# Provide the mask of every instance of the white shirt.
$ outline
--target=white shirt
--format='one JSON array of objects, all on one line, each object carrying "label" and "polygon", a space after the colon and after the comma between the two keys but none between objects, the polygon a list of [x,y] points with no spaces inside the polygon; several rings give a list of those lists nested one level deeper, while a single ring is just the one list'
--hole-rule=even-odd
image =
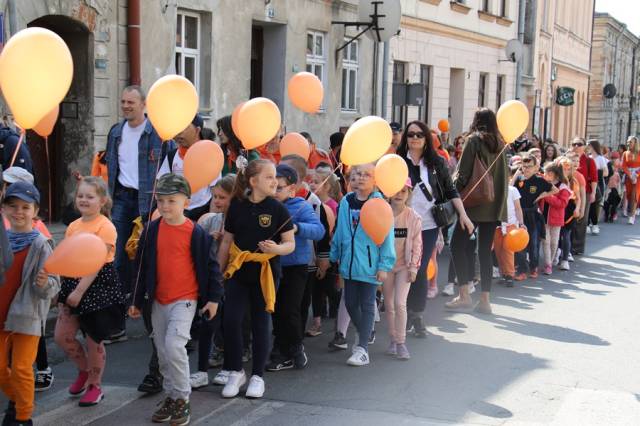
[{"label": "white shirt", "polygon": [[507,224],[512,225],[518,225],[518,220],[516,215],[515,202],[521,198],[519,191],[513,186],[508,186],[508,192],[507,207],[508,219]]},{"label": "white shirt", "polygon": [[606,169],[608,164],[608,161],[605,156],[599,155],[594,158],[594,159],[596,166],[598,170],[602,170]]},{"label": "white shirt", "polygon": [[[220,175],[212,181],[208,187],[203,188],[192,194],[188,208],[190,210],[203,206],[209,203],[212,197],[212,188],[222,176]],[[184,176],[184,162],[177,151],[173,159],[172,169],[169,167],[168,160],[168,155],[164,160],[156,177],[159,178],[163,175],[169,173],[174,173],[178,175]]]},{"label": "white shirt", "polygon": [[146,119],[138,127],[131,127],[127,121],[123,127],[121,141],[118,150],[118,155],[119,171],[118,180],[121,185],[127,188],[139,189],[139,171],[138,167],[139,145],[140,138],[145,128],[147,121]]},{"label": "white shirt", "polygon": [[[413,189],[413,194],[411,200],[411,206],[418,214],[422,219],[422,230],[428,230],[437,228],[431,209],[435,204],[435,195],[429,183],[429,171],[423,161],[419,161],[420,171],[420,177],[429,192],[432,196],[432,201],[429,201],[420,187],[420,185],[416,185]],[[407,158],[413,162],[408,153]]]}]

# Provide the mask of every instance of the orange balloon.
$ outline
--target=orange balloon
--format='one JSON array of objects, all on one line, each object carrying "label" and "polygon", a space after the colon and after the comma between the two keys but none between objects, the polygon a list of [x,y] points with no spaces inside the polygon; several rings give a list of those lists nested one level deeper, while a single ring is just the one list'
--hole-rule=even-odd
[{"label": "orange balloon", "polygon": [[179,75],[166,75],[155,82],[149,90],[146,101],[146,105],[148,117],[157,133],[163,141],[170,140],[185,129],[192,121],[198,111],[199,103],[198,95],[196,90],[192,83],[187,79]]},{"label": "orange balloon", "polygon": [[58,105],[44,116],[33,129],[36,133],[42,137],[48,137],[52,132],[57,120],[59,112],[59,107]]},{"label": "orange balloon", "polygon": [[448,120],[444,119],[440,119],[438,123],[438,128],[440,131],[445,133],[449,131],[449,124]]},{"label": "orange balloon", "polygon": [[382,244],[393,227],[394,221],[393,213],[390,205],[383,198],[372,198],[365,202],[360,213],[360,222],[365,232],[373,241],[378,246]]},{"label": "orange balloon", "polygon": [[504,243],[506,248],[510,251],[516,253],[521,251],[525,249],[529,242],[529,235],[526,229],[522,228],[517,228],[509,231],[505,237]]},{"label": "orange balloon", "polygon": [[213,180],[219,176],[223,166],[224,160],[224,156],[222,150],[218,144],[210,140],[200,140],[194,144],[188,149],[184,159],[184,176],[190,184],[192,193],[209,186]]},{"label": "orange balloon", "polygon": [[151,217],[151,221],[153,221],[161,217],[161,216],[158,210],[156,209],[155,209],[152,214]]},{"label": "orange balloon", "polygon": [[281,114],[276,104],[269,99],[260,97],[247,101],[238,111],[237,125],[234,131],[246,149],[253,149],[265,144],[273,139],[277,134],[280,129],[281,123]]},{"label": "orange balloon", "polygon": [[343,164],[351,166],[364,164],[374,162],[387,153],[392,141],[392,131],[388,122],[380,117],[374,116],[369,116],[360,119],[350,126],[345,135],[341,150],[340,158]]},{"label": "orange balloon", "polygon": [[237,122],[239,114],[240,109],[243,107],[246,102],[241,102],[243,103],[238,104],[234,109],[231,116],[231,121],[232,129],[236,136],[238,135],[238,126]]},{"label": "orange balloon", "polygon": [[435,277],[436,273],[436,266],[433,260],[434,259],[431,259],[428,264],[427,269],[426,271],[428,280],[432,280]]},{"label": "orange balloon", "polygon": [[406,162],[399,155],[393,154],[386,154],[380,158],[375,167],[375,177],[376,185],[387,197],[391,197],[400,191],[406,183],[408,176],[408,168]]},{"label": "orange balloon", "polygon": [[96,273],[100,270],[105,263],[108,254],[106,245],[102,239],[95,234],[85,233],[80,233],[64,239],[54,250],[45,263],[44,268],[48,273],[74,278],[86,276]]},{"label": "orange balloon", "polygon": [[305,112],[310,113],[317,113],[321,106],[323,99],[323,88],[322,83],[316,75],[308,72],[300,72],[295,75],[289,80],[288,87],[288,96],[293,105]]},{"label": "orange balloon", "polygon": [[280,151],[281,157],[288,155],[293,154],[297,155],[303,158],[307,161],[309,157],[310,153],[310,147],[308,141],[300,133],[292,132],[285,135],[280,142]]}]

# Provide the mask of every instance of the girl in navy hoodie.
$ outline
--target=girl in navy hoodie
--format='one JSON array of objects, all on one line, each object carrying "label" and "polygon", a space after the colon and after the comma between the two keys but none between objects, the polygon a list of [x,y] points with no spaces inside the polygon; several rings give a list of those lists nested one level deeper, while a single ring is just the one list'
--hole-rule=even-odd
[{"label": "girl in navy hoodie", "polygon": [[392,228],[381,245],[377,246],[360,225],[360,212],[365,202],[372,198],[382,198],[381,194],[375,190],[374,164],[366,164],[354,167],[352,171],[357,177],[357,190],[348,194],[341,200],[338,211],[338,220],[331,246],[330,258],[331,262],[339,262],[339,269],[344,281],[344,295],[346,308],[358,332],[357,344],[353,348],[353,354],[346,363],[355,366],[369,365],[368,342],[374,322],[377,287],[387,278],[387,273],[393,269],[396,261],[393,230]]},{"label": "girl in navy hoodie", "polygon": [[307,267],[312,258],[311,240],[317,241],[324,237],[325,230],[310,204],[301,197],[295,197],[298,180],[298,175],[295,169],[286,164],[279,164],[276,169],[276,175],[278,183],[275,198],[284,204],[292,218],[295,240],[295,252],[281,257],[282,275],[277,291],[275,309],[273,316],[273,321],[275,338],[273,355],[271,363],[266,367],[267,371],[279,371],[292,368],[303,369],[307,363],[307,358],[302,344],[303,332],[301,325],[301,306],[307,280]]}]

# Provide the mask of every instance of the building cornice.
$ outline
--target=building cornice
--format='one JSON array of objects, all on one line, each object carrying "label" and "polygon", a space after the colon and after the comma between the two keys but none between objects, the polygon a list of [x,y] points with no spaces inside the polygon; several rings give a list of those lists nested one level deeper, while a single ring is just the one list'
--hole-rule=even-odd
[{"label": "building cornice", "polygon": [[578,67],[574,65],[555,58],[552,59],[552,64],[564,67],[583,74],[586,76],[591,77],[593,74],[589,71],[591,70],[586,70],[583,68]]},{"label": "building cornice", "polygon": [[506,40],[467,30],[432,21],[404,15],[401,21],[401,26],[406,28],[438,35],[459,40],[495,48],[504,48],[507,42]]}]

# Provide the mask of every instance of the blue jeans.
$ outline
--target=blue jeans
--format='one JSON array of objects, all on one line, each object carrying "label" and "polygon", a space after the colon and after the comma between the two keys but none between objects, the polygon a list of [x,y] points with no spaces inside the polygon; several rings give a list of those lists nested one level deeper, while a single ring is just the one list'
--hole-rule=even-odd
[{"label": "blue jeans", "polygon": [[344,289],[345,305],[353,323],[357,330],[359,335],[358,345],[368,351],[368,343],[374,324],[376,297],[377,285],[364,282],[344,279]]},{"label": "blue jeans", "polygon": [[134,226],[133,221],[139,216],[138,197],[137,192],[129,190],[116,186],[115,192],[113,197],[112,220],[117,232],[116,250],[115,257],[115,266],[120,278],[125,293],[130,293],[133,288],[133,270],[132,263],[128,257],[125,249],[126,243],[130,236]]},{"label": "blue jeans", "polygon": [[[529,243],[526,249],[516,254],[517,273],[525,273],[532,272],[539,267],[540,238],[540,234],[537,221],[528,222],[525,216],[525,225],[527,226],[527,230],[529,234]],[[527,252],[529,257],[529,261],[527,265],[526,256]]]}]

